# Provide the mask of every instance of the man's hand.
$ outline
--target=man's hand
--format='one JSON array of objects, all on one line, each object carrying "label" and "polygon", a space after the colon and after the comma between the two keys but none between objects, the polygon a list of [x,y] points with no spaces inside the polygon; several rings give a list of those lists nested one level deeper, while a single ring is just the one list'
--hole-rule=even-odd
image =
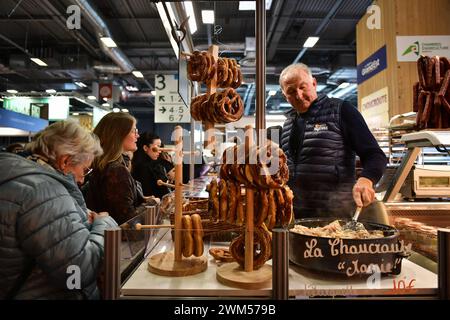
[{"label": "man's hand", "polygon": [[353,188],[353,197],[357,207],[366,207],[372,203],[375,199],[375,192],[373,188],[373,184],[371,180],[363,177],[362,177],[357,180],[357,181]]}]

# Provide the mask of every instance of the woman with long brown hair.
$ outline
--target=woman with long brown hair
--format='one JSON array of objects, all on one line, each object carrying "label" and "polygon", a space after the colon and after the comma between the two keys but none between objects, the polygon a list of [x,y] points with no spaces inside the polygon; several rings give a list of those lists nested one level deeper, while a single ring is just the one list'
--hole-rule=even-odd
[{"label": "woman with long brown hair", "polygon": [[129,158],[125,152],[134,152],[137,148],[136,143],[139,136],[136,126],[136,119],[127,113],[110,113],[102,118],[94,130],[94,132],[99,138],[104,154],[94,160],[92,175],[89,180],[89,185],[87,195],[87,203],[88,207],[95,211],[107,211],[119,224],[123,224],[128,220],[135,216],[136,207],[146,200],[139,191],[137,183],[131,175],[128,168],[129,162]]}]

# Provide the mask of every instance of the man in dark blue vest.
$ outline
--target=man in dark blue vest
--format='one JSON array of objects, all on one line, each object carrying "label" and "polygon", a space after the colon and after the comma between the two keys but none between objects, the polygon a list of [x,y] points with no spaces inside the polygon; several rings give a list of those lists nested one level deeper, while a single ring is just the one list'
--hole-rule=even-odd
[{"label": "man in dark blue vest", "polygon": [[[280,85],[284,96],[293,107],[286,115],[287,119],[284,124],[281,139],[281,145],[288,158],[290,179],[288,184],[294,192],[294,210],[296,218],[321,217],[333,217],[348,218],[352,216],[356,206],[364,207],[373,202],[375,197],[374,186],[382,176],[387,162],[385,155],[367,126],[362,116],[354,106],[345,101],[316,94],[317,81],[313,77],[309,68],[303,64],[293,64],[283,70],[280,76]],[[363,168],[361,176],[356,182],[355,173],[355,154],[359,155]]]}]

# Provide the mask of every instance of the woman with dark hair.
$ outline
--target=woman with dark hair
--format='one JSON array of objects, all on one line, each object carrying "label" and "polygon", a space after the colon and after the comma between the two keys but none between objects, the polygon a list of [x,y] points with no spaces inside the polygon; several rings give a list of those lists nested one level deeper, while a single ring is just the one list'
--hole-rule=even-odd
[{"label": "woman with dark hair", "polygon": [[87,193],[87,203],[88,207],[95,211],[107,211],[121,225],[136,215],[136,208],[146,200],[140,193],[136,182],[131,175],[128,168],[129,160],[127,152],[133,152],[137,149],[136,142],[139,136],[136,126],[136,119],[127,113],[110,113],[102,118],[94,130],[94,132],[99,138],[104,152],[102,156],[95,158],[93,166],[93,171],[89,181],[89,185]]},{"label": "woman with dark hair", "polygon": [[133,177],[142,184],[143,192],[145,196],[150,196],[152,195],[158,198],[160,198],[171,191],[167,187],[158,185],[158,180],[165,182],[169,179],[167,173],[159,158],[161,153],[161,139],[156,135],[149,132],[145,132],[139,137],[138,144],[138,149],[133,157],[132,172]]}]

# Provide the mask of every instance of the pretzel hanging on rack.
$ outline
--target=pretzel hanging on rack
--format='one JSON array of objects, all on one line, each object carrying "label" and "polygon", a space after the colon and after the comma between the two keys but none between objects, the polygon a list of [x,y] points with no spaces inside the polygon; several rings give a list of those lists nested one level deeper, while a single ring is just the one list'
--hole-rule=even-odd
[{"label": "pretzel hanging on rack", "polygon": [[[254,232],[254,245],[253,252],[254,256],[253,265],[253,269],[256,270],[263,266],[272,256],[271,239],[270,233],[262,227],[255,227]],[[230,247],[230,252],[233,257],[242,268],[244,268],[245,262],[245,237],[242,233],[241,235],[232,240]],[[256,249],[257,245],[259,245],[259,253]]]},{"label": "pretzel hanging on rack", "polygon": [[197,121],[205,121],[217,123],[226,123],[238,121],[243,116],[244,108],[242,100],[239,94],[231,87],[220,92],[217,92],[209,96],[209,99],[205,94],[194,97],[191,101],[191,116]]},{"label": "pretzel hanging on rack", "polygon": [[195,51],[191,54],[186,54],[188,58],[187,67],[188,78],[193,81],[208,83],[212,80],[216,71],[216,65],[214,57],[208,52],[204,51],[200,52],[201,51]]},{"label": "pretzel hanging on rack", "polygon": [[236,89],[241,85],[242,81],[242,73],[240,68],[235,59],[225,58],[218,58],[217,77],[217,86],[221,88],[228,88],[230,87]]}]

